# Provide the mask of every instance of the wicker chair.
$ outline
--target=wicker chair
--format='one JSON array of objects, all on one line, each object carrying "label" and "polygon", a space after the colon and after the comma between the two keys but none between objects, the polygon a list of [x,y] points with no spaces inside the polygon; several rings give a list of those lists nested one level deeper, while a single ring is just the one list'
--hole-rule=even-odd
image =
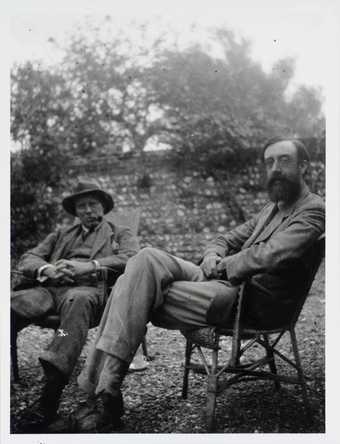
[{"label": "wicker chair", "polygon": [[[281,382],[300,385],[306,412],[310,414],[310,408],[307,391],[306,377],[303,372],[300,359],[295,331],[295,326],[317,271],[324,256],[325,238],[323,234],[311,249],[309,273],[309,281],[297,302],[293,316],[287,324],[273,329],[262,329],[250,328],[243,324],[241,317],[244,285],[242,286],[238,297],[236,314],[233,328],[226,328],[208,327],[197,329],[185,334],[186,338],[186,343],[182,397],[187,399],[188,389],[188,379],[190,370],[194,372],[202,373],[207,375],[207,389],[206,420],[208,432],[213,430],[215,421],[215,409],[217,395],[239,381],[260,379],[273,381],[275,388],[279,390]],[[222,344],[221,339],[226,336],[232,337],[231,355],[229,360],[219,365],[218,359]],[[288,332],[294,357],[294,362],[277,349],[283,335]],[[275,359],[279,358],[297,371],[297,377],[278,374]],[[254,345],[264,351],[264,355],[248,362],[245,355]],[[190,362],[193,350],[197,350],[201,364]],[[212,351],[210,364],[207,358],[208,350]],[[269,367],[269,371],[264,369],[265,365]],[[223,381],[219,380],[224,376]]]}]

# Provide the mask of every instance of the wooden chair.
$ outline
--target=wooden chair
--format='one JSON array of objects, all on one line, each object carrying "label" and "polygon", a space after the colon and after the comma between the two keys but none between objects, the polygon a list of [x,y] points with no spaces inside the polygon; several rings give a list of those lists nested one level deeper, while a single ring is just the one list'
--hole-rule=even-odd
[{"label": "wooden chair", "polygon": [[[311,413],[307,393],[306,377],[303,372],[300,359],[295,331],[295,326],[317,271],[324,256],[325,238],[323,234],[311,249],[309,276],[309,281],[306,286],[305,291],[297,302],[294,314],[287,324],[273,329],[262,329],[250,328],[242,324],[241,316],[243,297],[243,285],[238,297],[235,319],[233,328],[226,328],[208,327],[197,329],[185,334],[187,340],[186,343],[182,397],[187,399],[188,389],[188,379],[190,370],[206,374],[207,380],[206,420],[208,432],[214,429],[216,396],[233,384],[245,380],[253,380],[260,379],[273,381],[276,389],[280,389],[280,382],[298,384],[301,388],[304,403],[307,413]],[[232,336],[232,347],[229,361],[219,365],[218,361],[219,353],[222,344],[221,339],[226,336]],[[294,362],[277,349],[282,336],[287,332],[289,334],[294,357]],[[275,359],[279,358],[297,371],[297,377],[278,374]],[[264,351],[264,355],[248,362],[245,355],[254,345]],[[197,350],[201,364],[190,362],[193,350]],[[211,351],[211,363],[208,362],[206,349]],[[262,369],[268,365],[270,371]],[[220,381],[222,375],[224,380]]]},{"label": "wooden chair", "polygon": [[[134,235],[137,236],[140,216],[140,209],[121,212],[111,212],[104,216],[108,221],[118,225],[127,226],[131,229]],[[18,364],[17,338],[18,332],[11,325],[11,353],[12,375],[15,382],[20,380]],[[105,295],[110,291],[113,279],[109,269],[106,267],[101,267],[97,273],[98,286]],[[34,322],[34,325],[40,326],[42,328],[50,328],[56,331],[60,324],[60,318],[58,314],[52,313],[39,320]],[[148,359],[146,339],[145,336],[142,342],[142,349],[144,356]],[[97,319],[96,326],[99,324],[100,319]],[[15,275],[20,273],[14,271]]]}]

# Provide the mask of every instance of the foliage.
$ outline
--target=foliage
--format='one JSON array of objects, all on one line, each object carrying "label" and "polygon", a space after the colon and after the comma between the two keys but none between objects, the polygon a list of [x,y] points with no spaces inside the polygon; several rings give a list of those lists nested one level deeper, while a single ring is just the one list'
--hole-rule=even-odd
[{"label": "foliage", "polygon": [[[257,150],[266,138],[276,135],[297,135],[306,139],[316,159],[322,160],[324,149],[324,119],[321,108],[322,98],[319,90],[302,86],[289,99],[287,93],[294,71],[294,60],[288,58],[277,62],[269,75],[250,55],[251,43],[244,39],[237,39],[230,30],[223,28],[215,29],[210,32],[207,45],[195,43],[180,45],[169,29],[155,34],[151,24],[132,25],[135,35],[131,36],[128,29],[115,29],[110,17],[97,24],[90,21],[75,29],[65,47],[59,47],[57,42],[50,38],[51,50],[61,49],[63,56],[60,64],[44,67],[36,61],[13,66],[11,77],[11,137],[21,149],[12,155],[12,223],[15,228],[12,235],[17,253],[21,248],[16,240],[22,240],[22,246],[28,245],[35,236],[44,234],[52,227],[55,214],[54,197],[60,192],[61,182],[69,160],[75,156],[80,156],[88,161],[93,157],[120,153],[129,149],[140,157],[138,174],[141,185],[149,185],[145,182],[148,175],[144,153],[147,148],[165,144],[177,160],[179,167],[188,163],[206,176],[212,176],[217,180],[227,179],[233,166],[256,162]],[[237,194],[231,183],[228,199],[242,217],[242,211],[235,198]]]},{"label": "foliage", "polygon": [[161,51],[162,40],[154,41],[146,51],[146,28],[142,26],[136,29],[138,34],[134,43],[124,30],[112,31],[112,24],[108,16],[101,25],[97,26],[90,22],[84,27],[78,27],[77,32],[72,35],[64,52],[64,56],[59,68],[59,72],[65,80],[71,93],[70,122],[74,129],[72,144],[73,153],[80,155],[117,153],[128,150],[136,151],[143,157],[143,153],[149,141],[154,135],[156,131],[153,124],[153,114],[157,113],[158,104],[154,103],[152,91],[145,76],[146,68],[151,62],[153,52]]},{"label": "foliage", "polygon": [[64,173],[68,157],[66,148],[67,134],[64,129],[64,123],[67,117],[67,109],[65,105],[65,98],[67,91],[64,87],[62,78],[31,64],[27,64],[12,71],[11,118],[11,132],[13,140],[21,143],[22,149],[11,154],[11,248],[13,257],[20,254],[52,229],[55,222],[57,208],[55,196],[59,189],[61,179]]},{"label": "foliage", "polygon": [[[318,137],[325,126],[321,109],[322,97],[318,89],[302,86],[288,100],[287,92],[294,74],[294,60],[290,58],[278,61],[268,75],[252,57],[250,41],[236,38],[230,30],[223,28],[213,29],[207,37],[209,45],[195,43],[180,46],[169,29],[155,34],[150,23],[132,26],[134,31],[133,37],[125,30],[115,29],[110,17],[99,23],[89,21],[83,26],[78,26],[62,49],[63,57],[60,63],[42,72],[29,65],[20,67],[12,78],[13,90],[26,89],[22,94],[26,106],[13,101],[12,138],[17,139],[19,126],[22,133],[33,131],[31,120],[23,118],[28,110],[36,124],[52,126],[59,143],[64,135],[61,145],[66,145],[73,155],[97,155],[131,150],[140,154],[143,162],[143,153],[147,147],[163,142],[184,158],[227,168],[233,158],[243,161],[249,150],[254,158],[253,149],[275,134],[287,134],[305,137]],[[28,86],[34,81],[35,88],[45,88],[47,96],[62,99],[51,103],[39,101],[35,90]],[[59,46],[56,41],[50,39],[53,51]],[[215,46],[215,53],[209,46]]]},{"label": "foliage", "polygon": [[186,159],[192,162],[203,164],[203,168],[227,170],[233,165],[256,160],[256,148],[262,145],[264,140],[276,135],[320,137],[324,123],[321,110],[321,98],[314,89],[305,87],[298,89],[291,99],[287,101],[286,94],[287,88],[294,73],[294,61],[290,58],[278,61],[270,74],[266,74],[258,63],[252,60],[249,54],[249,42],[245,40],[237,41],[232,33],[224,29],[218,29],[215,33],[215,37],[223,52],[223,57],[214,58],[197,45],[192,46],[181,52],[175,51],[164,52],[161,59],[150,70],[155,91],[163,110],[164,131],[162,135],[162,140],[175,148],[174,152],[179,156],[181,162]]}]

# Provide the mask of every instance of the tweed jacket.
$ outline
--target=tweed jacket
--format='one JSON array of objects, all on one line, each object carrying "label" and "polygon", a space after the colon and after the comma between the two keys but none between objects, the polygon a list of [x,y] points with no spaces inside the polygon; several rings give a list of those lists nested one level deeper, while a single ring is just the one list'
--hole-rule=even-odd
[{"label": "tweed jacket", "polygon": [[[215,253],[224,258],[226,263],[226,275],[229,282],[235,286],[245,281],[245,300],[243,317],[248,323],[252,323],[266,327],[276,326],[286,322],[294,309],[296,299],[301,291],[306,285],[308,277],[307,268],[309,251],[313,244],[325,230],[325,209],[323,201],[320,197],[310,192],[305,185],[297,201],[284,210],[280,210],[272,221],[267,223],[271,218],[275,207],[274,203],[269,203],[255,216],[247,222],[229,232],[224,236],[220,235],[205,251],[205,255]],[[223,311],[224,302],[222,297],[214,299],[208,311],[208,320],[219,324],[224,322]]]},{"label": "tweed jacket", "polygon": [[[107,266],[115,270],[120,273],[122,273],[129,258],[138,252],[139,247],[137,238],[132,233],[130,229],[126,227],[122,227],[109,223],[104,219],[96,230],[97,235],[93,246],[89,260],[97,260],[100,265]],[[77,223],[69,227],[57,230],[49,235],[39,244],[34,248],[25,253],[20,260],[18,267],[27,277],[35,279],[38,271],[40,267],[48,263],[54,263],[58,260],[64,258],[67,253],[69,247],[78,235],[81,228],[80,224]]]}]

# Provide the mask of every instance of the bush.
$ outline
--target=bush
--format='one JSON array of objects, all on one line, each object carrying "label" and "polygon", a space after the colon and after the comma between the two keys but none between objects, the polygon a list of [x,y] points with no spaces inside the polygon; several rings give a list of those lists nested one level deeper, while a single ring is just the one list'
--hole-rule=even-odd
[{"label": "bush", "polygon": [[11,251],[12,259],[16,258],[29,248],[33,246],[54,228],[58,218],[59,208],[59,201],[60,185],[67,163],[67,157],[47,139],[38,141],[28,149],[11,154]]}]

